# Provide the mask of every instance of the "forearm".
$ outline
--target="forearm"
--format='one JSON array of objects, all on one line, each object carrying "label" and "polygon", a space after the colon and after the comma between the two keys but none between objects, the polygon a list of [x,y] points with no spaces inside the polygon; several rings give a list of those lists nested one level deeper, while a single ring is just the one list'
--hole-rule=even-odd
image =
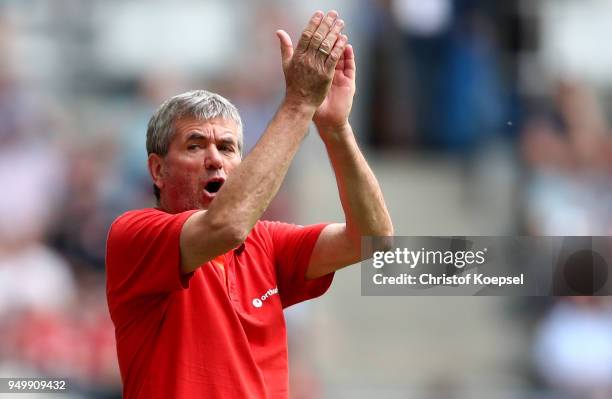
[{"label": "forearm", "polygon": [[246,236],[266,209],[278,190],[286,174],[291,162],[307,132],[309,123],[315,110],[314,106],[295,103],[285,100],[281,105],[257,144],[241,164],[228,178],[219,194],[208,210],[206,217],[213,225],[222,225],[231,221],[231,228],[237,230],[240,236]]},{"label": "forearm", "polygon": [[351,126],[348,123],[341,128],[331,131],[323,132],[324,141],[336,178],[340,198],[346,221],[347,233],[355,240],[360,240],[362,236],[393,236],[393,227],[378,181],[367,163],[356,142]]}]

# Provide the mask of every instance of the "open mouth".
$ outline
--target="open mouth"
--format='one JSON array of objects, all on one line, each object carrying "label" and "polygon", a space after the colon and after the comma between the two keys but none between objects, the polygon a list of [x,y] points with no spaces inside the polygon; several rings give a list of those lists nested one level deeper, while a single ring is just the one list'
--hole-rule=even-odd
[{"label": "open mouth", "polygon": [[208,182],[206,184],[204,188],[207,193],[211,194],[216,194],[224,183],[224,179],[220,178],[216,179],[212,179]]}]

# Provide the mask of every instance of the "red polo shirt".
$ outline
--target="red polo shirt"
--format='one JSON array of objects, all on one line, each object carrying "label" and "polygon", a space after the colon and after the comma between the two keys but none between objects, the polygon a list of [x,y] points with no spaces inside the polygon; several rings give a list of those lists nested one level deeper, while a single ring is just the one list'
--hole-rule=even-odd
[{"label": "red polo shirt", "polygon": [[109,233],[107,245],[107,296],[111,317],[114,323],[119,363],[126,399],[145,398],[288,398],[288,366],[285,322],[282,309],[293,304],[322,295],[331,284],[333,274],[309,281],[305,281],[305,272],[315,243],[324,225],[298,226],[275,222],[258,222],[242,246],[207,263],[189,275],[181,276],[179,238],[183,224],[195,210],[172,215],[156,209],[145,209],[125,213],[114,222]]}]

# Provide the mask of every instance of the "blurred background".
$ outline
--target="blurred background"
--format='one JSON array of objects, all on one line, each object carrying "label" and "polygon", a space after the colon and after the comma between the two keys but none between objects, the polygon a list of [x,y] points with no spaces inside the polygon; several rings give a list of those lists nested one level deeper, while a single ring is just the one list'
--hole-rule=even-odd
[{"label": "blurred background", "polygon": [[[237,105],[244,119],[246,148],[253,147],[281,100],[284,88],[275,29],[284,28],[295,39],[314,10],[336,8],[344,19],[357,56],[358,86],[352,121],[362,147],[383,188],[398,235],[611,235],[612,223],[612,146],[608,114],[612,108],[612,52],[605,43],[612,35],[610,0],[446,0],[226,1],[0,0],[0,181],[5,188],[0,196],[0,376],[61,376],[71,378],[76,387],[70,398],[121,398],[112,324],[106,308],[104,266],[105,239],[111,221],[124,211],[153,205],[152,187],[146,168],[145,133],[147,120],[163,99],[189,89],[203,88],[221,93]],[[292,398],[554,399],[609,399],[612,395],[612,302],[602,298],[361,297],[359,266],[338,271],[331,289],[323,298],[288,309]],[[343,219],[331,168],[316,132],[313,128],[266,218],[303,224]]]}]

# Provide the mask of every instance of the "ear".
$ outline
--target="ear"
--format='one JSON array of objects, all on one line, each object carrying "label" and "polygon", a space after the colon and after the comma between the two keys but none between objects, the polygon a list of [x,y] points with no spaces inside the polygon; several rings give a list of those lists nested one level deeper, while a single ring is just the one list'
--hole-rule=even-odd
[{"label": "ear", "polygon": [[148,168],[154,184],[161,190],[164,185],[164,172],[163,174],[164,166],[164,158],[157,154],[153,153],[148,156]]}]

